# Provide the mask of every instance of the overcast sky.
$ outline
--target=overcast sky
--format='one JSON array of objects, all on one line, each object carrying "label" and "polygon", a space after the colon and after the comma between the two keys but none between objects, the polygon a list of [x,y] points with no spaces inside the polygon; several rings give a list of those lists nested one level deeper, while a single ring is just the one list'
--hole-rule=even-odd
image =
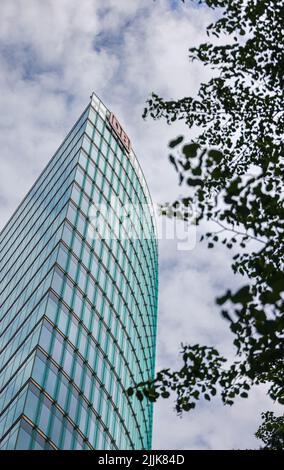
[{"label": "overcast sky", "polygon": [[[166,98],[179,98],[196,92],[199,83],[210,77],[210,71],[188,62],[188,48],[207,40],[205,28],[214,18],[211,11],[204,8],[194,8],[190,2],[185,6],[178,1],[159,0],[16,0],[0,0],[0,225],[1,229],[51,157],[88,102],[91,92],[95,91],[110,109],[115,112],[130,137],[146,177],[154,202],[169,201],[180,194],[175,175],[167,160],[167,145],[169,140],[182,132],[190,136],[183,125],[169,127],[163,122],[143,121],[141,117],[147,97],[153,91]],[[178,365],[178,353],[181,342],[200,343],[217,346],[221,352],[232,357],[231,336],[214,303],[214,298],[235,282],[230,271],[230,259],[225,249],[218,248],[209,251],[199,243],[192,251],[178,251],[176,241],[160,240],[160,277],[157,368]],[[253,389],[248,400],[239,399],[233,407],[224,407],[218,399],[210,403],[200,403],[196,410],[179,418],[173,413],[173,400],[164,400],[155,405],[153,443],[153,449],[211,449],[254,448],[259,445],[253,435],[260,423],[260,411],[274,408],[262,389]]]}]

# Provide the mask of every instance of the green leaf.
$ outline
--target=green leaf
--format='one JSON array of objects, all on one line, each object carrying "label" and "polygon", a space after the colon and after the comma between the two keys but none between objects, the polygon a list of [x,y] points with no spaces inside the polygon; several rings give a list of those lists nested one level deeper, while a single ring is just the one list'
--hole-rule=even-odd
[{"label": "green leaf", "polygon": [[193,186],[193,187],[197,186],[201,186],[203,185],[203,181],[201,179],[197,179],[189,178],[187,179],[187,183],[189,186]]},{"label": "green leaf", "polygon": [[[279,42],[279,31],[283,30],[282,2],[259,0],[246,2],[210,0],[203,2],[214,9],[221,6],[220,14],[210,28],[210,33],[218,37],[218,43],[210,39],[206,43],[190,49],[190,59],[208,66],[213,72],[194,94],[177,100],[165,100],[154,93],[148,102],[145,114],[152,115],[153,119],[166,118],[168,123],[177,119],[183,121],[189,130],[189,138],[195,138],[194,142],[187,143],[180,137],[170,143],[178,152],[170,161],[177,164],[177,175],[185,194],[179,198],[190,197],[196,209],[196,223],[201,226],[215,220],[221,224],[219,240],[232,252],[226,252],[228,263],[232,265],[233,274],[245,276],[244,287],[235,287],[236,292],[228,292],[216,300],[219,305],[226,303],[226,310],[220,309],[223,316],[228,322],[233,344],[236,348],[237,356],[230,366],[223,370],[221,356],[214,357],[205,346],[196,345],[183,351],[193,353],[186,360],[186,369],[179,376],[179,370],[169,372],[167,387],[177,393],[176,409],[181,412],[184,406],[190,409],[191,405],[181,400],[187,394],[193,395],[196,386],[202,397],[214,384],[220,392],[223,402],[231,405],[235,396],[256,384],[267,383],[269,396],[274,400],[284,400],[283,366],[284,296],[283,260],[284,256],[284,217],[283,198],[284,190],[283,141],[283,63]],[[271,415],[264,434],[274,430]],[[209,250],[217,240],[213,235],[207,239]],[[269,438],[269,445],[275,446],[275,434]],[[279,439],[278,448],[284,448],[284,440]],[[244,40],[239,38],[247,34]]]},{"label": "green leaf", "polygon": [[136,396],[139,401],[143,401],[144,395],[143,397],[143,393],[139,390],[136,391]]},{"label": "green leaf", "polygon": [[175,139],[169,142],[169,144],[168,144],[170,148],[173,148],[180,144],[183,141],[184,137],[182,136],[180,136]]},{"label": "green leaf", "polygon": [[219,179],[222,175],[220,167],[216,167],[211,174],[211,177],[214,179]]},{"label": "green leaf", "polygon": [[250,292],[250,287],[251,286],[247,285],[239,289],[235,294],[231,296],[231,301],[234,303],[240,303],[244,304],[248,303],[251,299],[252,298],[252,294]]},{"label": "green leaf", "polygon": [[223,155],[220,151],[212,149],[208,151],[208,156],[213,159],[216,163],[220,163],[223,157]]},{"label": "green leaf", "polygon": [[222,305],[229,299],[231,295],[231,291],[229,290],[228,290],[225,295],[217,298],[216,301],[217,305]]},{"label": "green leaf", "polygon": [[197,155],[197,151],[199,147],[199,145],[195,143],[191,143],[183,146],[182,151],[186,158],[195,158]]},{"label": "green leaf", "polygon": [[185,411],[190,411],[191,407],[192,406],[188,403],[186,403],[182,405],[182,409]]}]

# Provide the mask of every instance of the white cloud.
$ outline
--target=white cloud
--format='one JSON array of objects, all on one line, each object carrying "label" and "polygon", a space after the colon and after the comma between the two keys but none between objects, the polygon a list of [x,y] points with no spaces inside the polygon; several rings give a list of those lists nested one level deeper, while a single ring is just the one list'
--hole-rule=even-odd
[{"label": "white cloud", "polygon": [[232,407],[224,406],[220,401],[216,400],[210,404],[202,402],[198,406],[194,411],[179,417],[175,415],[173,410],[169,414],[169,403],[165,400],[159,402],[155,410],[154,423],[154,432],[156,448],[162,449],[216,450],[231,449],[258,449],[261,443],[253,436],[261,422],[260,415],[263,410],[272,409],[270,400],[265,395],[266,388],[256,388],[252,390],[249,399],[237,399],[236,404]]},{"label": "white cloud", "polygon": [[[0,149],[0,226],[2,227],[50,158],[87,103],[91,92],[95,91],[119,117],[132,139],[155,201],[170,200],[181,192],[176,182],[176,176],[166,159],[168,141],[179,133],[187,133],[184,124],[169,128],[164,122],[144,122],[141,118],[146,98],[152,90],[169,98],[178,98],[195,92],[201,79],[206,80],[209,72],[197,65],[188,65],[188,48],[206,39],[205,26],[214,17],[210,11],[183,7],[172,12],[168,1],[116,0],[1,0],[0,39]],[[218,248],[209,258],[206,248],[199,246],[192,252],[184,253],[176,252],[175,243],[162,241],[160,245],[160,296],[158,349],[157,366],[176,365],[180,341],[188,341],[218,344],[223,352],[232,354],[227,326],[220,318],[213,300],[227,285],[231,276],[226,252]],[[264,391],[258,390],[247,402],[241,401],[234,407],[225,409],[219,404],[203,404],[191,415],[182,419],[175,418],[170,401],[158,402],[155,414],[154,448],[242,448],[255,444],[252,434],[257,427],[259,411],[268,407]]]}]

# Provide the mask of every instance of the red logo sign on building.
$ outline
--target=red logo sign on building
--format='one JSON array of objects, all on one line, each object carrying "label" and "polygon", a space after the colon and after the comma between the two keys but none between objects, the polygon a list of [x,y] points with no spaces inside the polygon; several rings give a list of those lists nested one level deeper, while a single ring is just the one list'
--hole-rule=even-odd
[{"label": "red logo sign on building", "polygon": [[121,142],[128,153],[130,152],[131,148],[131,142],[128,136],[125,132],[117,119],[113,113],[111,113],[109,119],[109,121],[111,125],[118,137]]}]

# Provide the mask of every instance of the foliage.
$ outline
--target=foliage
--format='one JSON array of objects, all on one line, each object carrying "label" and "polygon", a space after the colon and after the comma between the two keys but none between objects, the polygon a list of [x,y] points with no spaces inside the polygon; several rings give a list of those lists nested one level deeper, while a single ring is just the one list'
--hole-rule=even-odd
[{"label": "foliage", "polygon": [[[232,270],[244,277],[244,284],[235,291],[227,290],[217,302],[235,337],[236,361],[228,366],[217,351],[197,345],[182,347],[183,364],[179,372],[161,371],[153,382],[138,384],[135,389],[141,399],[145,395],[154,402],[160,395],[167,396],[171,390],[177,393],[176,408],[178,412],[191,409],[200,397],[210,398],[219,389],[225,404],[232,404],[236,394],[246,398],[252,384],[269,383],[269,397],[284,405],[284,332],[283,297],[284,285],[283,262],[284,258],[283,157],[283,70],[284,66],[283,15],[280,2],[276,0],[203,0],[199,2],[219,11],[221,17],[207,28],[208,36],[220,38],[217,44],[212,41],[190,49],[190,60],[199,62],[214,69],[214,77],[200,86],[197,96],[186,97],[176,101],[164,99],[153,93],[142,116],[156,119],[165,118],[169,124],[182,119],[190,129],[198,129],[199,137],[188,142],[181,136],[170,142],[170,161],[178,175],[180,184],[186,191],[182,198],[171,203],[177,216],[181,207],[195,207],[197,225],[208,220],[210,229],[201,237],[212,250],[216,243],[223,243],[232,253]],[[165,213],[170,204],[165,204]],[[211,229],[213,222],[217,228]]]},{"label": "foliage", "polygon": [[262,413],[263,422],[256,433],[256,437],[264,442],[265,446],[262,449],[273,450],[284,450],[284,416],[275,417],[273,412],[266,411],[268,412]]}]

